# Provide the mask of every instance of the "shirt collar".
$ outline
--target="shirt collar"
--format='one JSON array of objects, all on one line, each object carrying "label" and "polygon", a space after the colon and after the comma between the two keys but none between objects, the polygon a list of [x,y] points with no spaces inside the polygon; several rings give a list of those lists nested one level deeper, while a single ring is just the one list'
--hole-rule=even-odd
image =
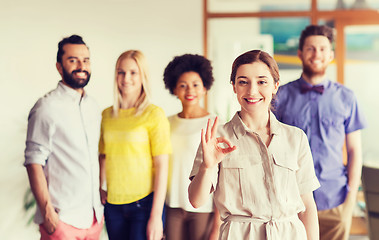
[{"label": "shirt collar", "polygon": [[[311,87],[313,86],[312,84],[311,84],[304,80],[305,79],[301,76],[299,80],[300,85],[307,85]],[[316,85],[314,85],[315,86],[324,86],[322,87],[326,88],[329,82],[329,81],[327,78],[325,79],[320,83]]]},{"label": "shirt collar", "polygon": [[[254,131],[250,130],[244,123],[240,117],[239,114],[239,112],[236,112],[236,113],[230,122],[232,123],[235,136],[238,138],[242,137],[248,133],[254,133]],[[270,135],[277,135],[281,132],[280,131],[281,126],[279,122],[276,118],[274,114],[270,111],[269,115],[270,127]]]},{"label": "shirt collar", "polygon": [[281,126],[278,120],[277,120],[275,115],[270,111],[270,134],[273,135],[279,135],[280,133]]},{"label": "shirt collar", "polygon": [[61,79],[61,81],[59,81],[57,89],[58,89],[58,91],[72,99],[72,100],[76,102],[80,102],[83,99],[87,98],[87,95],[84,90],[84,92],[83,96],[75,90],[64,84]]}]

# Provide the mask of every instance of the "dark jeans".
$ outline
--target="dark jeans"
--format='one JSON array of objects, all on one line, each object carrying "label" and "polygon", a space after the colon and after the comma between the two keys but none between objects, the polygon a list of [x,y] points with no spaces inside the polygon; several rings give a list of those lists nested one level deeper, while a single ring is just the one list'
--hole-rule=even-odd
[{"label": "dark jeans", "polygon": [[147,240],[146,233],[147,224],[149,219],[152,206],[153,198],[153,193],[144,198],[135,202],[128,204],[117,205],[106,203],[104,210],[105,222],[108,234],[109,240]]}]

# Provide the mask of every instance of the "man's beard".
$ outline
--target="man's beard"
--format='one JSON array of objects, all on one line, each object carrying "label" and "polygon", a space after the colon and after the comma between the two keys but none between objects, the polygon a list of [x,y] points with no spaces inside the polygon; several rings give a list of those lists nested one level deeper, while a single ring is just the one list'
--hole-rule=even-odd
[{"label": "man's beard", "polygon": [[311,67],[312,66],[307,65],[303,65],[303,74],[309,77],[320,76],[321,76],[325,75],[326,71],[326,67],[324,67],[321,69],[316,69],[316,70]]},{"label": "man's beard", "polygon": [[[83,88],[88,84],[91,74],[87,71],[79,69],[80,70],[75,70],[70,73],[69,73],[64,69],[66,68],[62,68],[63,70],[63,78],[64,82],[72,88],[74,89],[78,89]],[[85,72],[87,75],[88,76],[84,79],[81,78],[77,79],[74,78],[74,74],[78,72]]]}]

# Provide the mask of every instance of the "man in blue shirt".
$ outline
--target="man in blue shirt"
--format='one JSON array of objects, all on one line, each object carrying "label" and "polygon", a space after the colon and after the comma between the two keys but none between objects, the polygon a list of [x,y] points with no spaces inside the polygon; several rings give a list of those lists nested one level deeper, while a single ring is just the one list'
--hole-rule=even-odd
[{"label": "man in blue shirt", "polygon": [[[303,70],[301,77],[297,80],[291,82],[280,87],[276,98],[275,113],[279,121],[296,126],[304,130],[308,137],[313,157],[316,174],[322,186],[313,193],[317,205],[320,228],[320,240],[339,240],[348,239],[351,224],[352,214],[360,182],[362,161],[361,136],[361,130],[367,125],[364,117],[358,106],[354,93],[349,89],[338,83],[330,81],[326,75],[326,68],[335,56],[332,48],[333,38],[333,29],[326,26],[320,26],[310,25],[303,30],[299,43],[298,56],[302,62]],[[343,148],[346,143],[347,157],[347,166],[343,162]]]}]

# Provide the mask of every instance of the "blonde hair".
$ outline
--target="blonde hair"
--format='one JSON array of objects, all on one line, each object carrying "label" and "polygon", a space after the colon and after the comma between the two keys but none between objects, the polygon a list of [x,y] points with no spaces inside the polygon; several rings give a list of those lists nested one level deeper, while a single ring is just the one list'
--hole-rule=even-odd
[{"label": "blonde hair", "polygon": [[114,92],[114,98],[113,111],[112,113],[113,117],[117,117],[118,115],[122,99],[122,96],[118,88],[117,79],[118,67],[121,61],[128,58],[132,59],[136,62],[140,72],[141,80],[142,84],[141,93],[135,104],[136,111],[135,114],[136,116],[141,114],[146,108],[146,107],[150,105],[150,90],[148,84],[148,73],[147,64],[144,56],[142,52],[138,50],[129,50],[122,53],[117,60],[115,68]]}]

